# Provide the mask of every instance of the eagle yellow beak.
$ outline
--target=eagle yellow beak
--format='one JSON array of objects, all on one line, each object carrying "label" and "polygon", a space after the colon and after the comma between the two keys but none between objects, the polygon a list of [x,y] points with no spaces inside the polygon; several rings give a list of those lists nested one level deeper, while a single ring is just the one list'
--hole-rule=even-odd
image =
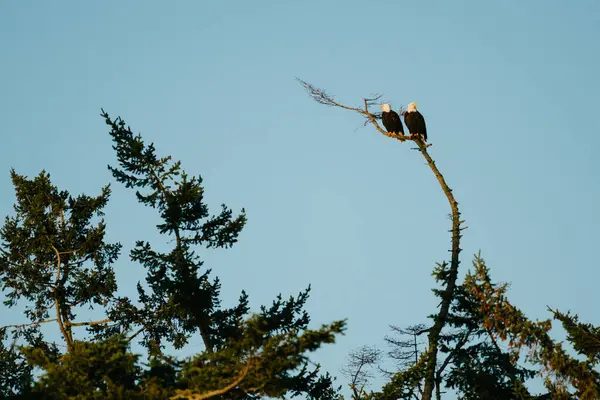
[{"label": "eagle yellow beak", "polygon": [[415,108],[419,106],[418,105],[417,103],[413,103]]},{"label": "eagle yellow beak", "polygon": [[382,109],[383,109],[383,105],[380,105],[379,108]]}]

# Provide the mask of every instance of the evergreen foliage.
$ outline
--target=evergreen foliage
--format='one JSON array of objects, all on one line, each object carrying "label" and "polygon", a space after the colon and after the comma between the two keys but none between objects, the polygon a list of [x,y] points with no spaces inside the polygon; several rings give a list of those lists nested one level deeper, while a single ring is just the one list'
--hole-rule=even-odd
[{"label": "evergreen foliage", "polygon": [[[102,114],[109,128],[118,164],[108,167],[118,182],[134,190],[140,203],[157,210],[161,220],[156,229],[175,246],[168,252],[159,252],[147,241],[137,240],[130,254],[131,261],[139,263],[147,270],[146,285],[137,284],[138,299],[119,296],[113,265],[120,255],[121,245],[105,242],[106,225],[101,216],[111,193],[107,185],[96,198],[84,195],[75,197],[53,185],[46,171],[31,179],[10,171],[16,194],[15,215],[7,217],[1,231],[0,275],[6,306],[24,305],[28,323],[3,327],[0,331],[0,398],[78,399],[118,399],[217,398],[240,399],[302,395],[311,399],[334,399],[340,396],[331,376],[320,372],[320,367],[310,368],[308,355],[344,332],[345,321],[336,321],[313,330],[309,328],[310,317],[304,309],[311,287],[285,301],[281,295],[268,307],[262,306],[258,313],[251,313],[248,295],[242,292],[236,305],[230,308],[221,306],[221,283],[205,268],[197,252],[201,248],[229,248],[236,243],[246,222],[245,210],[236,216],[223,204],[218,214],[211,215],[205,202],[201,176],[191,177],[170,157],[158,157],[153,144],[146,145],[140,135],[134,135],[120,118],[112,119],[103,110]],[[182,361],[165,354],[165,343],[182,349],[195,334],[201,336],[205,350]],[[56,323],[63,343],[47,340],[40,330],[40,325]],[[106,318],[96,321],[76,321],[85,318],[84,306],[104,311]],[[135,340],[144,346],[149,360],[141,362],[141,355],[131,354],[130,345]],[[83,326],[89,332],[75,331]]]},{"label": "evergreen foliage", "polygon": [[[114,266],[121,255],[122,244],[107,242],[103,211],[111,196],[110,186],[102,187],[96,196],[74,195],[53,185],[46,170],[31,179],[10,170],[16,196],[13,216],[7,216],[0,230],[0,280],[6,307],[22,306],[28,322],[0,327],[0,399],[249,399],[302,396],[314,400],[342,400],[340,389],[328,373],[322,374],[319,366],[310,368],[309,354],[345,332],[345,321],[335,321],[317,328],[309,328],[310,317],[304,309],[311,286],[286,300],[280,294],[271,304],[251,313],[249,295],[242,290],[234,307],[222,306],[221,283],[200,259],[202,249],[228,249],[237,242],[247,220],[244,209],[237,215],[224,204],[217,214],[211,214],[205,201],[201,176],[189,176],[178,161],[158,156],[152,143],[148,145],[119,118],[113,119],[102,110],[117,157],[117,164],[108,167],[117,182],[133,190],[140,204],[156,210],[160,219],[156,229],[172,247],[164,253],[143,238],[136,240],[128,258],[146,269],[145,283],[137,282],[137,299],[119,295]],[[600,327],[581,322],[577,314],[548,309],[566,331],[568,346],[551,338],[552,320],[532,321],[508,300],[508,285],[493,282],[484,260],[478,254],[462,283],[457,279],[462,223],[456,200],[420,138],[394,137],[401,141],[414,140],[450,201],[452,213],[452,260],[436,266],[432,274],[441,287],[433,290],[440,301],[440,312],[430,316],[430,324],[391,328],[396,335],[385,337],[391,348],[388,354],[395,366],[393,371],[381,370],[382,350],[365,346],[351,353],[344,374],[348,377],[352,400],[441,399],[449,389],[465,400],[600,399]],[[322,91],[303,83],[319,103],[356,111],[376,125],[376,116],[367,112],[372,100],[365,99],[365,110],[344,106]],[[183,349],[194,336],[202,339],[204,350],[182,360],[169,355],[166,344]],[[388,379],[380,390],[366,390],[377,366]],[[543,377],[547,393],[531,394],[527,384],[536,376]],[[54,325],[62,340],[49,340],[40,329],[46,325]],[[101,320],[89,321],[86,317],[86,308],[105,314]],[[131,343],[140,343],[145,354],[132,353]]]},{"label": "evergreen foliage", "polygon": [[[488,268],[480,255],[476,255],[473,264],[473,270],[468,273],[463,283],[457,287],[447,322],[447,328],[440,338],[440,351],[443,356],[436,368],[436,398],[443,398],[444,389],[453,389],[461,399],[470,400],[497,399],[502,400],[583,399],[589,400],[600,398],[600,375],[598,371],[598,352],[600,340],[600,328],[587,323],[580,323],[577,315],[550,310],[567,332],[567,340],[573,347],[569,350],[550,336],[551,320],[532,321],[508,301],[507,294],[508,285],[492,283]],[[427,353],[415,339],[428,331],[422,324],[415,329],[392,328],[401,338],[385,338],[392,348],[389,354],[392,359],[405,361],[397,364],[398,372],[389,374],[390,378],[380,391],[354,392],[353,399],[373,400],[420,399],[422,394]],[[528,382],[536,376],[543,376],[547,392],[542,394],[532,394],[527,388]],[[408,362],[416,353],[419,358]]]},{"label": "evergreen foliage", "polygon": [[[432,290],[440,300],[439,311],[430,317],[431,324],[424,326],[414,326],[407,329],[392,327],[394,331],[409,339],[385,338],[393,348],[389,355],[396,363],[396,373],[382,370],[389,380],[379,391],[366,392],[365,368],[378,364],[379,357],[367,357],[378,350],[364,347],[351,353],[348,365],[344,372],[350,379],[349,385],[353,399],[385,400],[408,399],[424,400],[441,399],[446,388],[454,389],[461,399],[590,399],[600,399],[600,376],[597,370],[600,351],[600,328],[579,322],[578,316],[551,310],[555,319],[561,321],[575,353],[586,358],[582,361],[572,355],[550,337],[551,321],[531,321],[506,299],[507,286],[492,283],[487,266],[479,254],[474,259],[474,271],[469,273],[461,285],[458,280],[461,231],[465,230],[456,198],[428,151],[430,144],[426,144],[420,135],[407,135],[382,129],[379,123],[382,114],[369,111],[383,96],[363,99],[364,108],[353,107],[340,103],[332,94],[305,81],[297,79],[305,90],[318,104],[350,111],[363,117],[366,125],[372,125],[379,133],[400,143],[412,142],[424,158],[449,202],[452,225],[450,231],[452,240],[450,261],[440,263],[433,269],[433,275],[442,288]],[[548,393],[535,396],[530,394],[525,383],[537,374],[545,376],[545,383]],[[422,341],[417,342],[417,338],[427,333],[427,347],[422,348]],[[523,360],[538,367],[537,371],[523,366]]]}]

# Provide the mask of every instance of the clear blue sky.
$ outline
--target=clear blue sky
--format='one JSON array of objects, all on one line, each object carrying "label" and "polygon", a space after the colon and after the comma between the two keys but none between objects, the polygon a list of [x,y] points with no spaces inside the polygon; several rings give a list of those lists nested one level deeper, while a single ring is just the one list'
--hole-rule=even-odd
[{"label": "clear blue sky", "polygon": [[[189,173],[203,175],[209,203],[215,211],[223,201],[236,210],[246,207],[250,219],[238,245],[230,250],[205,252],[206,264],[222,279],[225,304],[233,304],[242,288],[248,290],[253,308],[269,303],[280,291],[286,296],[314,286],[308,309],[315,325],[348,317],[348,334],[316,354],[315,359],[336,376],[349,350],[363,344],[382,345],[389,323],[404,326],[425,321],[439,303],[431,292],[433,263],[449,257],[449,205],[419,153],[364,126],[359,115],[315,104],[294,80],[296,76],[332,91],[341,102],[359,106],[363,97],[379,91],[395,110],[414,100],[427,120],[432,154],[452,187],[468,225],[463,241],[462,273],[470,266],[471,256],[480,249],[496,280],[512,282],[511,299],[533,318],[547,318],[546,306],[578,311],[584,320],[600,323],[596,304],[588,302],[600,277],[597,253],[600,192],[597,163],[600,93],[600,4],[597,0],[463,1],[303,1],[276,1],[80,2],[37,2],[21,0],[0,2],[0,168],[0,215],[10,213],[14,198],[8,168],[31,176],[46,168],[56,184],[74,193],[98,194],[100,186],[113,181],[105,166],[116,161],[99,107],[116,116],[120,115],[162,153],[180,159]],[[140,267],[127,261],[128,250],[136,239],[164,243],[154,232],[155,214],[136,203],[133,193],[114,183],[114,193],[106,215],[110,240],[123,242],[125,253],[117,265],[121,293],[135,296],[134,283],[145,276]],[[19,321],[17,311],[2,312],[0,324]],[[200,350],[199,340],[186,354]]]}]

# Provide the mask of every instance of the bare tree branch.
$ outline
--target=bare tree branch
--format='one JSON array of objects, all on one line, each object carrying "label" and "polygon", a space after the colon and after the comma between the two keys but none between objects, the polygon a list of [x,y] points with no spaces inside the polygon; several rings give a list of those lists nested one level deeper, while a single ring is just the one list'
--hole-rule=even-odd
[{"label": "bare tree branch", "polygon": [[379,363],[381,359],[382,352],[374,347],[363,346],[349,353],[347,364],[341,371],[343,374],[351,380],[350,387],[353,392],[353,399],[360,399],[364,393],[364,389],[368,382],[373,376],[368,370],[368,368]]},{"label": "bare tree branch", "polygon": [[384,339],[392,348],[388,353],[388,355],[391,359],[395,360],[399,369],[404,369],[413,366],[418,362],[419,352],[419,345],[424,344],[417,341],[417,337],[428,332],[429,328],[422,324],[418,324],[403,329],[396,326],[390,326],[390,329],[396,334],[402,336],[410,336],[409,338],[401,339],[386,335]]},{"label": "bare tree branch", "polygon": [[362,109],[346,106],[334,100],[333,96],[309,83],[298,79],[300,83],[312,98],[319,103],[329,106],[333,106],[356,112],[366,118],[368,122],[372,123],[381,134],[402,141],[410,140],[414,141],[439,183],[450,205],[452,216],[452,241],[450,269],[448,270],[444,279],[446,286],[442,293],[442,300],[439,312],[435,317],[434,324],[429,331],[429,337],[428,356],[426,365],[425,384],[422,400],[431,400],[433,396],[433,391],[436,384],[435,379],[439,341],[441,332],[445,325],[456,286],[459,263],[461,222],[458,203],[454,197],[450,188],[426,149],[431,145],[425,143],[419,135],[396,135],[386,131],[379,126],[376,116],[369,112],[369,106],[373,104],[373,99],[363,99],[364,108]]},{"label": "bare tree branch", "polygon": [[328,106],[337,107],[356,112],[363,116],[365,119],[365,126],[370,123],[374,125],[377,130],[382,134],[388,137],[396,139],[402,142],[409,140],[416,141],[418,140],[422,142],[424,147],[426,148],[432,145],[424,143],[420,138],[415,135],[396,135],[392,132],[388,132],[381,128],[377,120],[381,119],[381,113],[377,112],[373,113],[369,111],[369,107],[378,103],[382,95],[378,95],[373,98],[363,98],[363,108],[350,107],[342,104],[335,101],[332,95],[321,89],[316,88],[311,84],[297,78],[300,83],[311,97],[317,102]]}]

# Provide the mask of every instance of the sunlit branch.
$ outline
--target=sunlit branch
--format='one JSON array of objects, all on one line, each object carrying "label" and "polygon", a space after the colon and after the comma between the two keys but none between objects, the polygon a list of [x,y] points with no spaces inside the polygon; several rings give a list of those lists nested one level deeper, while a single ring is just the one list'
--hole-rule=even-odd
[{"label": "sunlit branch", "polygon": [[433,326],[429,329],[429,346],[427,351],[428,355],[426,365],[425,383],[423,394],[423,400],[431,400],[435,383],[437,358],[440,335],[446,321],[456,285],[459,263],[461,223],[459,208],[450,188],[433,160],[426,150],[431,144],[426,144],[419,135],[396,135],[381,128],[377,121],[377,116],[369,111],[369,106],[374,104],[380,96],[373,99],[363,99],[363,108],[350,107],[336,101],[332,95],[303,80],[297,79],[311,97],[320,104],[344,109],[355,112],[367,119],[366,123],[371,123],[382,134],[388,137],[396,139],[401,142],[410,140],[415,143],[438,181],[449,203],[452,214],[452,241],[450,269],[444,280],[438,276],[438,280],[442,280],[447,284],[442,293],[442,299],[439,312],[435,318]]},{"label": "sunlit branch", "polygon": [[171,397],[171,400],[179,399],[200,400],[204,400],[213,397],[222,395],[228,392],[233,389],[237,386],[244,380],[248,373],[251,365],[251,361],[249,360],[244,368],[233,382],[223,388],[214,390],[207,392],[199,394],[194,393],[190,390],[177,390],[176,395]]}]

